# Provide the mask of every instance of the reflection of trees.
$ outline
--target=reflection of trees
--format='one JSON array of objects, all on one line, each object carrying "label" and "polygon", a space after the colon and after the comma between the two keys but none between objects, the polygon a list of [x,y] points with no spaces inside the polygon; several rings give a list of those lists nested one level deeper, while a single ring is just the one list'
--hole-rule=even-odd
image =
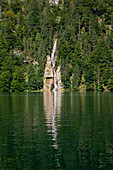
[{"label": "reflection of trees", "polygon": [[[0,163],[0,169],[56,169],[54,168],[65,169],[112,169],[113,161],[113,142],[112,138],[113,130],[113,104],[113,96],[111,93],[107,94],[101,93],[88,93],[84,94],[74,93],[71,94],[66,92],[67,93],[57,93],[57,97],[54,99],[53,93],[44,93],[46,94],[38,93],[14,94],[0,95]],[[56,101],[56,106],[54,103],[55,99]]]},{"label": "reflection of trees", "polygon": [[[62,105],[65,107],[62,107],[61,112],[61,126],[59,127],[58,136],[58,140],[60,152],[63,153],[62,158],[62,162],[65,162],[62,166],[66,168],[67,169],[74,169],[75,167],[79,169],[91,169],[108,168],[108,169],[112,167],[113,158],[113,154],[112,150],[113,146],[112,141],[113,124],[113,120],[111,114],[111,107],[113,110],[113,107],[110,101],[113,101],[113,96],[110,100],[110,95],[102,94],[101,93],[97,95],[98,94],[88,93],[84,94],[74,93],[70,94],[72,95],[71,98],[69,93],[66,93],[62,98]],[[71,99],[71,104],[70,101],[70,97]]]},{"label": "reflection of trees", "polygon": [[[47,135],[45,123],[45,119],[43,103],[43,94],[39,93],[27,93],[25,94],[14,94],[6,96],[4,96],[2,100],[3,102],[2,104],[0,99],[0,104],[2,119],[0,119],[0,125],[2,130],[0,133],[0,151],[1,149],[0,155],[1,165],[0,169],[9,169],[7,168],[16,169],[52,169],[53,165],[51,162],[52,162],[52,148],[51,148],[49,139]],[[0,98],[1,100],[1,95]]]}]

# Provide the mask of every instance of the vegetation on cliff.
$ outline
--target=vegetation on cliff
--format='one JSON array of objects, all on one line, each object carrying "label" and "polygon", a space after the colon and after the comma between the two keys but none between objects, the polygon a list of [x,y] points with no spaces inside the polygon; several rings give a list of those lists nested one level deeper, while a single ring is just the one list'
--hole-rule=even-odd
[{"label": "vegetation on cliff", "polygon": [[1,0],[0,13],[0,91],[14,91],[35,90],[43,88],[43,79],[44,71],[47,55],[50,55],[53,44],[53,38],[55,34],[58,34],[57,59],[56,64],[61,66],[62,81],[65,89],[71,89],[76,91],[80,89],[93,90],[108,90],[112,91],[113,89],[113,26],[113,2],[110,0],[88,0],[59,0],[58,5],[50,4],[48,0],[9,0]]}]

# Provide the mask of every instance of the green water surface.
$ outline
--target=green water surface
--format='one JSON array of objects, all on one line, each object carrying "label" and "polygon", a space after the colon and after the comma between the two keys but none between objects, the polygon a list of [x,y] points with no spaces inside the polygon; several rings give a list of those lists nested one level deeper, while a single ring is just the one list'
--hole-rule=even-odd
[{"label": "green water surface", "polygon": [[71,170],[95,170],[99,169],[106,170],[113,170],[113,93],[85,93],[83,94],[71,92],[58,92],[55,97],[53,93],[0,93],[0,170],[46,170],[62,169]]}]

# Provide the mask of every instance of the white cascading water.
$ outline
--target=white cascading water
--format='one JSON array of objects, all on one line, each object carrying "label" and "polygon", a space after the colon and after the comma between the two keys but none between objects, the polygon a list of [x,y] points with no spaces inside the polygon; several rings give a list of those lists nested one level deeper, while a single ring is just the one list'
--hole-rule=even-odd
[{"label": "white cascading water", "polygon": [[[51,60],[53,68],[54,76],[54,89],[52,91],[54,92],[53,105],[53,112],[52,123],[52,127],[53,141],[53,147],[57,150],[58,150],[57,137],[57,132],[56,117],[56,107],[57,101],[56,103],[57,93],[57,87],[56,78],[55,63],[55,54],[56,50],[57,42],[58,39],[56,39],[54,44],[53,49],[51,56]],[[59,169],[60,166],[59,159],[57,159],[57,165]]]},{"label": "white cascading water", "polygon": [[54,87],[53,92],[56,92],[57,90],[56,76],[55,65],[55,60],[54,59],[56,50],[57,40],[59,39],[56,39],[54,44],[52,53],[51,57],[52,67],[53,65],[54,77]]}]

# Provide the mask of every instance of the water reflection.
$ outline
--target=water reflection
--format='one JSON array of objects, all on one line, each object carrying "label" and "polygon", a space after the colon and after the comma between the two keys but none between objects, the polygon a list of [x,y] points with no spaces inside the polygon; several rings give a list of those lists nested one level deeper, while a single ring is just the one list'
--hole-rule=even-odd
[{"label": "water reflection", "polygon": [[45,115],[46,119],[47,131],[50,136],[52,136],[52,146],[55,150],[55,153],[54,158],[56,158],[57,163],[57,167],[60,167],[60,165],[58,157],[59,149],[57,139],[57,127],[59,126],[60,114],[61,98],[61,92],[57,92],[59,93],[55,92],[53,93],[49,92],[45,92],[44,95],[44,99]]},{"label": "water reflection", "polygon": [[54,95],[53,99],[54,98],[53,102],[54,100],[53,106],[53,110],[52,125],[52,132],[54,144],[53,146],[57,149],[58,149],[57,140],[57,128],[60,124],[59,123],[60,117],[61,111],[60,113],[61,99],[61,92],[57,93],[58,92],[54,92],[53,97]]},{"label": "water reflection", "polygon": [[43,94],[37,93],[39,94],[33,93],[29,93],[24,94],[11,94],[0,96],[0,130],[0,164],[0,169],[21,169],[19,170],[25,169],[29,170],[34,169],[32,170],[39,169],[51,169],[53,168],[52,159],[52,149],[51,149],[48,137],[46,134],[45,118],[43,102]]},{"label": "water reflection", "polygon": [[55,141],[57,133],[57,126],[59,126],[59,122],[61,115],[61,109],[60,111],[61,103],[61,92],[55,93],[57,92],[53,93],[49,92],[45,92],[44,95],[44,101],[45,117],[46,120],[45,121],[47,128],[47,132],[53,135],[53,140]]},{"label": "water reflection", "polygon": [[83,94],[75,93],[66,93],[62,95],[61,119],[61,125],[58,132],[57,137],[58,135],[59,147],[62,154],[63,152],[63,162],[67,163],[65,166],[69,169],[105,169],[113,167],[113,138],[111,134],[113,134],[113,104],[112,106],[113,98],[113,94],[95,93],[81,93]]},{"label": "water reflection", "polygon": [[113,93],[106,94],[102,93],[88,93],[84,94],[64,92],[65,93],[59,93],[59,92],[54,95],[53,93],[36,93],[14,94],[7,94],[0,95],[0,169],[16,169],[20,170],[25,169],[29,170],[46,169],[91,169],[112,169],[113,165]]},{"label": "water reflection", "polygon": [[52,124],[52,132],[54,144],[53,146],[57,149],[58,148],[56,139],[57,137],[57,133],[56,120],[55,121],[56,117],[56,101],[57,93],[56,90],[53,94],[54,96],[54,100],[53,111]]}]

